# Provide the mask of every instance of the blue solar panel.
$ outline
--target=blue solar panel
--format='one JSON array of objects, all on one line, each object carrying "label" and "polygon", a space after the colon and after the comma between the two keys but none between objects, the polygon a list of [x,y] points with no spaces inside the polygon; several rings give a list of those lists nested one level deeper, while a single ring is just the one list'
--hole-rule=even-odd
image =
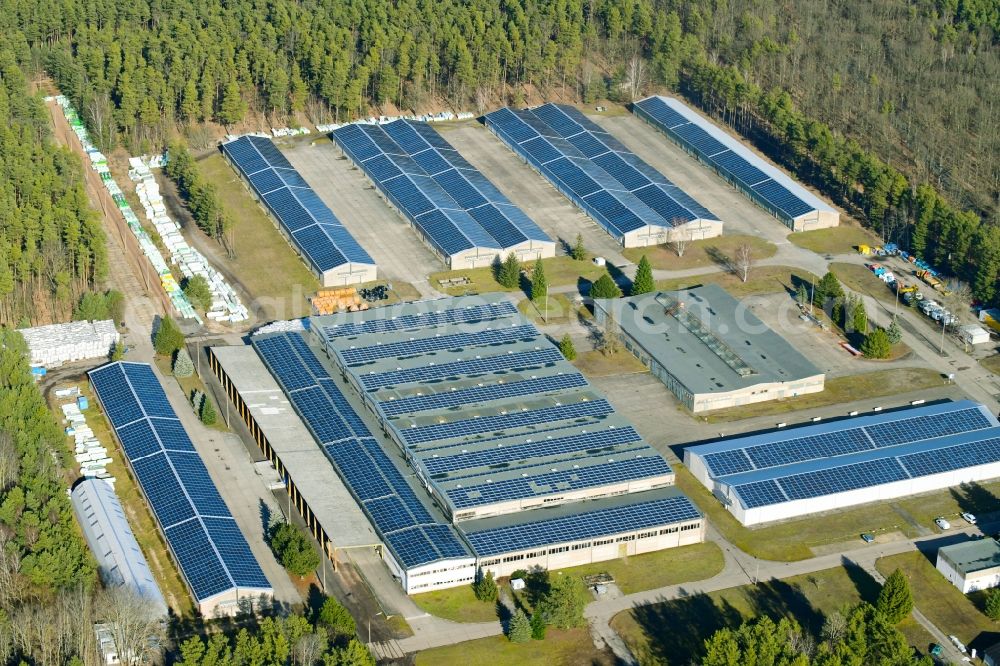
[{"label": "blue solar panel", "polygon": [[[299,251],[317,272],[323,272],[350,263],[373,264],[373,260],[347,232],[333,214],[268,138],[245,136],[222,145],[223,151],[267,206]],[[341,227],[341,234],[333,234],[310,225],[320,222]],[[357,149],[364,153],[363,137],[354,137]]]},{"label": "blue solar panel", "polygon": [[864,426],[864,429],[877,447],[892,446],[904,442],[935,438],[962,432],[967,432],[992,427],[992,423],[986,417],[979,408],[971,408],[945,413],[907,418],[903,417],[896,420]]},{"label": "blue solar panel", "polygon": [[778,483],[790,500],[811,498],[899,481],[909,478],[907,473],[894,457],[869,461],[862,465],[848,465],[781,477]]},{"label": "blue solar panel", "polygon": [[789,500],[775,481],[771,480],[766,481],[754,482],[737,485],[735,489],[747,509],[782,503]]},{"label": "blue solar panel", "polygon": [[691,521],[699,520],[702,516],[687,497],[677,496],[609,508],[581,512],[573,515],[554,518],[541,518],[537,521],[516,524],[485,530],[466,533],[466,537],[479,557],[484,557],[534,548],[538,546],[584,540]]},{"label": "blue solar panel", "polygon": [[516,354],[502,354],[498,356],[488,356],[483,358],[373,374],[362,374],[358,377],[366,391],[372,391],[388,386],[400,386],[411,383],[425,382],[463,375],[470,376],[477,376],[496,372],[517,371],[551,366],[563,358],[556,348],[549,348]]},{"label": "blue solar panel", "polygon": [[525,443],[471,452],[449,452],[449,449],[460,448],[466,444],[451,445],[446,447],[430,447],[426,451],[441,451],[434,457],[425,459],[424,465],[433,478],[437,475],[445,475],[454,471],[546,457],[585,452],[589,455],[610,453],[625,445],[642,441],[637,432],[631,427],[604,429],[598,431],[563,437],[533,439]]},{"label": "blue solar panel", "polygon": [[578,110],[567,106],[547,104],[531,110],[512,112],[507,108],[485,115],[486,124],[516,152],[533,165],[568,197],[617,238],[631,231],[648,226],[673,227],[677,221],[687,222],[698,218],[716,219],[713,214],[679,189]]},{"label": "blue solar panel", "polygon": [[586,381],[578,372],[507,383],[500,383],[461,390],[450,390],[429,395],[417,396],[383,402],[381,406],[384,412],[390,416],[405,414],[412,414],[422,411],[433,410],[527,395],[538,395],[587,385]]},{"label": "blue solar panel", "polygon": [[993,437],[948,447],[902,456],[897,459],[914,478],[982,465],[997,463],[1000,459],[1000,438]]},{"label": "blue solar panel", "polygon": [[[421,526],[431,524],[434,520],[343,394],[322,364],[298,332],[253,337],[254,347],[326,454],[350,491],[358,498],[373,524],[398,558],[407,567],[431,562],[444,556],[433,548],[419,548],[397,534],[416,534],[414,540],[430,543]],[[459,543],[460,554],[455,556],[468,556]]]},{"label": "blue solar panel", "polygon": [[[348,126],[334,131],[332,136],[366,173],[376,185],[424,235],[433,247],[448,257],[474,247],[500,252],[530,239],[550,240],[526,215],[490,217],[470,212],[489,202],[509,204],[508,200],[431,128],[424,124],[401,120],[382,126],[366,126],[359,130]],[[359,133],[371,142],[356,148]],[[409,177],[398,178],[400,170]]]},{"label": "blue solar panel", "polygon": [[[196,598],[201,601],[221,592],[235,588],[270,589],[269,585],[198,454],[171,406],[151,367],[145,364],[117,362],[90,372],[91,382],[118,438],[139,484]],[[216,541],[204,522],[219,518],[229,526],[224,543]]]},{"label": "blue solar panel", "polygon": [[690,118],[668,106],[663,98],[651,97],[635,103],[634,108],[637,113],[659,128],[667,135],[696,153],[700,158],[736,184],[744,191],[751,191],[757,194],[775,214],[784,219],[789,220],[815,210],[815,206],[807,201],[803,192],[795,193],[769,176],[765,171],[752,163],[755,159],[759,160],[761,168],[765,163],[757,158],[748,158],[741,154],[735,141],[727,139],[731,148],[701,127],[701,123],[707,123],[694,113],[689,111]]},{"label": "blue solar panel", "polygon": [[728,451],[722,451],[704,455],[704,459],[710,471],[713,476],[722,476],[749,471],[755,468],[745,453],[742,449]]},{"label": "blue solar panel", "polygon": [[432,312],[398,316],[390,319],[371,319],[323,327],[323,334],[327,339],[334,338],[395,331],[412,331],[450,324],[471,323],[497,319],[517,312],[516,308],[508,301],[500,301]]},{"label": "blue solar panel", "polygon": [[391,343],[371,345],[343,350],[340,355],[348,366],[359,365],[386,358],[445,350],[452,350],[491,345],[499,345],[520,340],[534,339],[539,336],[538,330],[529,324],[493,329],[488,329],[475,333],[458,333]]}]

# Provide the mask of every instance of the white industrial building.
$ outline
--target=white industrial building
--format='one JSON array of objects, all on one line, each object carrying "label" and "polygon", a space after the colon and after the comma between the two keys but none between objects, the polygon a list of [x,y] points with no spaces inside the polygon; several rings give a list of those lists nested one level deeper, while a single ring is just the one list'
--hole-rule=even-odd
[{"label": "white industrial building", "polygon": [[30,328],[19,329],[29,348],[31,365],[50,368],[59,366],[65,363],[98,358],[107,358],[114,344],[119,341],[120,337],[114,322],[110,320],[97,320],[93,321],[76,321]]},{"label": "white industrial building", "polygon": [[148,601],[151,612],[158,617],[166,617],[168,613],[167,605],[128,523],[119,500],[112,486],[104,480],[94,479],[84,479],[75,486],[71,495],[73,508],[86,540],[97,562],[102,581],[109,587],[125,587]]},{"label": "white industrial building", "polygon": [[966,594],[977,591],[1000,586],[1000,542],[994,539],[982,538],[942,547],[938,551],[936,567],[950,583]]},{"label": "white industrial building", "polygon": [[953,487],[1000,476],[1000,424],[984,405],[968,401],[943,403],[725,439],[684,449],[684,462],[693,475],[713,493],[741,523],[748,526]]}]

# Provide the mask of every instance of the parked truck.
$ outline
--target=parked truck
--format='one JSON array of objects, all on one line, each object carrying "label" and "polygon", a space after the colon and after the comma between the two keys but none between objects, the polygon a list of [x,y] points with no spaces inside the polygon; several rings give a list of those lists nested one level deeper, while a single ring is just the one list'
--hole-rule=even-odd
[{"label": "parked truck", "polygon": [[937,291],[943,294],[947,294],[948,291],[943,282],[927,269],[922,269],[917,271],[916,276]]}]

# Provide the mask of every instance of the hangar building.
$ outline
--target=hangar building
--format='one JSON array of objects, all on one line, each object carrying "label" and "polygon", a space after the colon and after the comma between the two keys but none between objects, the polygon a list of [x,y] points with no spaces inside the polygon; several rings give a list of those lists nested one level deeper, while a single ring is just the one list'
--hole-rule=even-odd
[{"label": "hangar building", "polygon": [[795,232],[838,226],[839,214],[835,209],[724,131],[676,98],[653,96],[633,103],[633,112],[716,172],[752,201],[766,210]]},{"label": "hangar building", "polygon": [[982,538],[941,547],[938,551],[936,567],[949,581],[965,594],[977,591],[1000,586],[1000,543],[996,539]]},{"label": "hangar building", "polygon": [[918,494],[1000,476],[1000,424],[985,406],[968,400],[923,406],[788,429],[775,430],[689,447],[684,452],[685,465],[725,506],[743,524],[748,526],[840,508]]}]

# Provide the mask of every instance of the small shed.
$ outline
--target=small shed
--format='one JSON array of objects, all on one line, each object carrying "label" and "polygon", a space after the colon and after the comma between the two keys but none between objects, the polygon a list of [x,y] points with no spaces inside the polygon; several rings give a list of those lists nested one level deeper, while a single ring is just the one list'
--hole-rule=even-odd
[{"label": "small shed", "polygon": [[967,325],[960,328],[959,335],[963,342],[974,345],[988,343],[990,339],[990,333],[984,328],[977,325]]}]

